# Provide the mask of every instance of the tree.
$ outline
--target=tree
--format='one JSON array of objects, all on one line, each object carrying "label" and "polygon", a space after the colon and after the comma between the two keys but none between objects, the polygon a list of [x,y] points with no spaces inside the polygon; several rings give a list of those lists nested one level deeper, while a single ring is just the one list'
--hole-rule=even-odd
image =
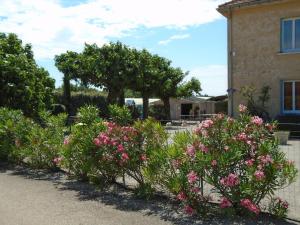
[{"label": "tree", "polygon": [[90,71],[87,75],[86,80],[90,83],[96,86],[105,88],[104,89],[108,92],[107,101],[108,104],[113,104],[117,103],[120,105],[124,105],[125,100],[124,99],[125,88],[128,86],[129,78],[132,74],[131,57],[131,50],[125,45],[120,42],[112,43],[103,45],[100,49],[96,44],[90,45],[86,44],[85,48],[83,52],[83,59],[86,63],[85,64],[89,65],[88,70]]},{"label": "tree", "polygon": [[38,67],[34,59],[34,56],[30,44],[22,45],[22,41],[14,34],[8,34],[0,33],[0,107],[3,106],[15,109],[20,109],[28,116],[37,116],[40,111],[50,107],[53,100],[54,79],[50,78],[49,74],[45,69]]},{"label": "tree", "polygon": [[70,114],[71,108],[71,86],[70,81],[73,79],[77,79],[82,76],[81,75],[82,67],[82,63],[80,54],[71,51],[67,51],[67,52],[60,55],[56,55],[55,58],[55,64],[58,69],[58,70],[64,74],[63,79],[64,100],[64,104],[66,107],[69,114]]},{"label": "tree", "polygon": [[134,71],[133,72],[130,80],[131,80],[129,87],[133,90],[141,93],[143,100],[143,117],[144,119],[148,117],[149,107],[149,99],[155,92],[155,91],[159,86],[160,79],[159,78],[164,70],[160,69],[167,64],[169,64],[169,61],[157,55],[153,55],[145,49],[140,51],[133,49],[134,58],[132,59]]}]

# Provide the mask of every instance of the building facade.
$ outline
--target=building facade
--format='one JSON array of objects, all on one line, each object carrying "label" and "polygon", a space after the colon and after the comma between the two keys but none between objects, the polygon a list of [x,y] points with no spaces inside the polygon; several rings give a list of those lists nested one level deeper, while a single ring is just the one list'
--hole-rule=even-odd
[{"label": "building facade", "polygon": [[300,116],[300,0],[234,0],[219,6],[218,11],[227,18],[228,24],[228,90],[229,100],[228,105],[229,115],[236,116],[239,103],[246,104],[246,100],[241,94],[241,89],[246,86],[254,86],[258,91],[264,86],[270,86],[270,99],[267,103],[266,108],[272,118],[282,115],[287,115],[291,114]]}]

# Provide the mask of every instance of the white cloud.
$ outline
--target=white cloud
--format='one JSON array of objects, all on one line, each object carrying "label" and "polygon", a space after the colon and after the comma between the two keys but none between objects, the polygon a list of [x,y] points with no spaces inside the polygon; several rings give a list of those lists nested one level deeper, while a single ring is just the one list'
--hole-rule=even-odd
[{"label": "white cloud", "polygon": [[181,35],[174,35],[169,38],[165,40],[159,41],[158,44],[161,45],[166,45],[172,41],[175,40],[185,39],[190,37],[190,34],[183,34]]},{"label": "white cloud", "polygon": [[202,89],[202,94],[207,94],[210,96],[215,96],[222,95],[226,94],[227,86],[227,66],[225,65],[208,65],[206,66],[198,67],[191,70],[187,79],[192,78],[190,77],[195,77],[200,80]]},{"label": "white cloud", "polygon": [[51,58],[56,54],[69,50],[80,50],[85,42],[90,43],[96,43],[100,45],[106,42],[111,37],[122,37],[138,27],[152,28],[159,27],[165,27],[183,29],[190,26],[194,26],[211,22],[222,17],[215,9],[223,0],[134,0],[90,0],[84,3],[69,7],[63,7],[58,0],[1,0],[0,9],[0,26],[2,32],[12,32],[17,33],[24,42],[32,43],[37,58]]}]

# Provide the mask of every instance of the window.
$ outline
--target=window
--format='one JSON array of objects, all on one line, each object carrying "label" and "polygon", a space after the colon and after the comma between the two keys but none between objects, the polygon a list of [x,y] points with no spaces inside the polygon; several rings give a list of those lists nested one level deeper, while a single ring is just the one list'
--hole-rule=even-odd
[{"label": "window", "polygon": [[281,48],[282,52],[300,52],[300,18],[293,18],[291,19],[286,19],[282,20],[282,25],[281,44]]},{"label": "window", "polygon": [[300,81],[285,81],[283,84],[283,108],[284,112],[289,113],[299,113],[300,111]]}]

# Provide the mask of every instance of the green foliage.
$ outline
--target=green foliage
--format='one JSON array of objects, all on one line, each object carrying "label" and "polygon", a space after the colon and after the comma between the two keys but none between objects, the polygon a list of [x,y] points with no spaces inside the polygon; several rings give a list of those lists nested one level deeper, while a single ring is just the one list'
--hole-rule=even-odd
[{"label": "green foliage", "polygon": [[98,172],[94,172],[93,166],[95,161],[95,146],[92,140],[102,131],[106,129],[102,122],[98,122],[94,121],[94,123],[88,125],[81,123],[76,123],[72,128],[71,134],[69,136],[65,137],[64,146],[61,153],[62,159],[61,166],[69,171],[69,173],[82,180],[87,180],[89,176],[93,177]]},{"label": "green foliage", "polygon": [[92,124],[96,122],[100,122],[101,120],[99,116],[99,109],[96,107],[91,105],[87,105],[80,108],[79,108],[77,116],[80,123],[82,123],[88,125]]},{"label": "green foliage", "polygon": [[240,106],[241,116],[236,120],[228,118],[221,114],[211,119],[206,120],[202,122],[193,134],[187,133],[177,134],[174,138],[174,143],[171,145],[166,153],[165,160],[161,168],[162,178],[159,183],[164,185],[167,189],[176,194],[188,213],[204,213],[206,204],[209,200],[209,195],[202,195],[201,190],[201,180],[213,187],[212,191],[216,193],[220,196],[220,207],[237,213],[256,214],[260,213],[260,202],[267,196],[272,197],[275,191],[294,181],[297,173],[295,166],[287,160],[284,153],[279,150],[277,142],[272,134],[274,128],[274,124],[264,124],[262,119],[256,116],[252,118],[247,111],[245,106]]},{"label": "green foliage", "polygon": [[61,150],[63,145],[64,135],[67,129],[65,127],[67,116],[66,114],[58,114],[57,116],[51,115],[47,112],[42,112],[40,115],[44,125],[43,127],[37,124],[32,124],[32,129],[28,136],[29,144],[25,146],[20,150],[25,157],[25,160],[28,165],[34,168],[55,169],[57,168],[57,160],[59,159]]},{"label": "green foliage", "polygon": [[[72,103],[71,108],[69,114],[72,115],[76,115],[79,109],[80,108],[86,105],[92,105],[100,109],[100,113],[99,111],[101,117],[108,117],[108,111],[106,102],[105,97],[101,92],[93,90],[84,90],[86,91],[72,92],[71,93],[71,101]],[[55,99],[58,104],[64,104],[64,97],[61,91],[58,91],[54,93]]]},{"label": "green foliage", "polygon": [[21,109],[26,116],[36,117],[40,111],[50,107],[53,101],[52,97],[52,93],[54,89],[54,80],[49,75],[47,71],[42,68],[38,67],[33,57],[33,54],[31,49],[31,45],[22,46],[22,41],[14,34],[7,34],[0,33],[0,107],[7,107],[15,109]]},{"label": "green foliage", "polygon": [[13,110],[6,108],[0,108],[0,161],[7,161],[7,160],[15,162],[20,162],[23,158],[21,151],[20,153],[20,148],[31,143],[28,137],[31,131],[34,124],[32,120],[25,118],[20,110]]},{"label": "green foliage", "polygon": [[289,205],[287,201],[280,199],[282,198],[276,197],[272,197],[270,201],[268,209],[269,213],[273,214],[274,215],[279,218],[283,218],[287,217],[288,209]]},{"label": "green foliage", "polygon": [[260,117],[269,122],[270,118],[270,117],[268,112],[266,108],[266,105],[270,98],[270,93],[269,93],[271,89],[269,86],[263,86],[260,91],[261,92],[257,93],[257,89],[255,87],[251,86],[244,86],[246,87],[242,87],[241,92],[242,96],[247,100],[247,106],[250,114],[254,116],[255,115]]},{"label": "green foliage", "polygon": [[117,123],[119,125],[124,126],[129,124],[132,123],[132,116],[130,110],[125,106],[119,107],[121,106],[115,105],[109,105],[108,107],[109,115],[113,122]]}]

